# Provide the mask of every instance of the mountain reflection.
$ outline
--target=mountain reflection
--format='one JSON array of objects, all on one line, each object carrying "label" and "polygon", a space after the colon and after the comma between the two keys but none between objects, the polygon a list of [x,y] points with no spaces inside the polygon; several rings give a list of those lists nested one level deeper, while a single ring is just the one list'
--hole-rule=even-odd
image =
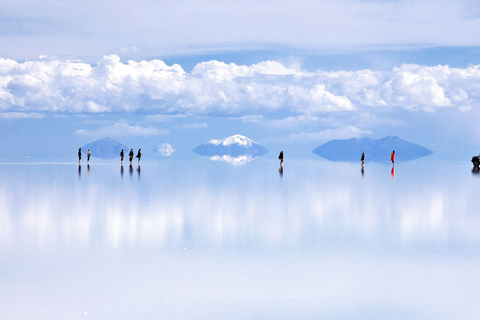
[{"label": "mountain reflection", "polygon": [[221,156],[217,155],[215,156],[207,157],[212,161],[217,161],[226,162],[235,165],[243,165],[254,160],[256,157],[250,155],[246,155],[238,156],[234,157],[229,155],[223,155]]}]

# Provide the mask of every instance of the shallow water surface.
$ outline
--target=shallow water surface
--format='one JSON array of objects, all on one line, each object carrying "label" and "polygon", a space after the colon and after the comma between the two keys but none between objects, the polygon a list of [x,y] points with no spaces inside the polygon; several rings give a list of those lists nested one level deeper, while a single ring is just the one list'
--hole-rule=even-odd
[{"label": "shallow water surface", "polygon": [[380,164],[367,164],[363,172],[358,164],[305,161],[286,162],[283,174],[275,162],[259,159],[242,166],[207,161],[149,164],[134,167],[103,164],[78,167],[74,164],[0,164],[0,295],[0,313],[4,319],[480,319],[480,202],[479,198],[480,176],[466,164],[412,162],[397,165],[396,169]]}]

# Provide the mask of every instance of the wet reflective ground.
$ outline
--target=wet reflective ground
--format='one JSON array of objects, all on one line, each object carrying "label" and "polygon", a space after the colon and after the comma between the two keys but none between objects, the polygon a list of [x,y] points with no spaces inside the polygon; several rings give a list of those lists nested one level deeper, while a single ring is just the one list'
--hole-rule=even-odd
[{"label": "wet reflective ground", "polygon": [[367,163],[363,172],[359,164],[333,163],[322,161],[293,161],[284,163],[283,173],[278,170],[278,163],[261,159],[239,166],[202,160],[128,166],[91,164],[89,168],[72,164],[0,164],[0,313],[4,319],[462,319],[478,319],[480,315],[480,176],[467,164],[415,162],[399,164],[393,169],[386,165]]}]

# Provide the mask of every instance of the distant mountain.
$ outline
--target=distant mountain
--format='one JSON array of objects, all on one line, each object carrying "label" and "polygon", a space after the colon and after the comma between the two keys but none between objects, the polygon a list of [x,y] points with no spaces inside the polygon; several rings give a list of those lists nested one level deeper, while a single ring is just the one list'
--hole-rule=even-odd
[{"label": "distant mountain", "polygon": [[268,152],[268,150],[247,137],[238,134],[222,139],[214,139],[196,147],[193,151],[194,152],[200,155],[208,157],[212,160],[217,161],[224,161],[239,164],[248,162],[259,156],[260,156]]},{"label": "distant mountain", "polygon": [[427,156],[434,152],[424,147],[407,141],[395,136],[388,136],[383,138],[374,140],[369,138],[365,138],[359,139],[355,138],[344,140],[332,140],[314,149],[313,153],[331,161],[344,161],[346,162],[359,161],[364,151],[366,161],[381,162],[389,162],[391,153],[394,149],[396,153],[395,162],[409,161]]},{"label": "distant mountain", "polygon": [[119,154],[123,148],[124,149],[126,157],[130,149],[124,145],[108,137],[92,142],[82,147],[82,152],[86,157],[87,150],[90,149],[93,158],[111,159],[119,156]]}]

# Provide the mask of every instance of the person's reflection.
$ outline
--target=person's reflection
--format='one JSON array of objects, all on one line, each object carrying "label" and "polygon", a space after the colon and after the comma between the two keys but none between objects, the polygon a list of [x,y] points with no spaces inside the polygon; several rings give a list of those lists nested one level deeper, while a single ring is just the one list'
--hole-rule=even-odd
[{"label": "person's reflection", "polygon": [[279,175],[282,180],[283,178],[283,166],[279,168]]},{"label": "person's reflection", "polygon": [[90,175],[90,166],[91,165],[87,164],[87,172],[88,178]]},{"label": "person's reflection", "polygon": [[139,166],[138,164],[137,170],[138,178],[140,178],[141,170],[140,164]]},{"label": "person's reflection", "polygon": [[124,172],[124,168],[122,163],[120,170],[121,176],[123,180]]},{"label": "person's reflection", "polygon": [[364,167],[362,164],[361,169],[362,178],[364,178]]},{"label": "person's reflection", "polygon": [[81,177],[81,165],[79,165],[78,168],[78,175],[80,179]]},{"label": "person's reflection", "polygon": [[472,174],[475,175],[479,175],[480,171],[480,168],[476,166],[474,166],[472,170]]},{"label": "person's reflection", "polygon": [[392,167],[391,172],[391,177],[394,182],[395,179],[395,167]]},{"label": "person's reflection", "polygon": [[129,165],[129,171],[130,177],[133,177],[133,165]]}]

